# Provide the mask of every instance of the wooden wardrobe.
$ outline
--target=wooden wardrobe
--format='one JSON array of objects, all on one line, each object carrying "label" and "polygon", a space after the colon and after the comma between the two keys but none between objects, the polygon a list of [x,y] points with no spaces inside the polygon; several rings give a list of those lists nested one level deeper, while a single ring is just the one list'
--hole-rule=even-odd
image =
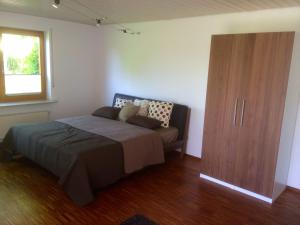
[{"label": "wooden wardrobe", "polygon": [[286,98],[293,47],[294,32],[277,32],[275,33],[256,33],[250,34],[216,35],[212,36],[205,116],[203,144],[202,167],[201,176],[214,181],[219,181],[240,188],[245,192],[250,191],[252,196],[258,194],[261,199],[271,202],[284,190],[287,180],[291,150],[291,146],[284,146],[284,144],[289,145],[293,137],[285,137],[293,132],[293,127],[284,126],[284,115],[287,110]]}]

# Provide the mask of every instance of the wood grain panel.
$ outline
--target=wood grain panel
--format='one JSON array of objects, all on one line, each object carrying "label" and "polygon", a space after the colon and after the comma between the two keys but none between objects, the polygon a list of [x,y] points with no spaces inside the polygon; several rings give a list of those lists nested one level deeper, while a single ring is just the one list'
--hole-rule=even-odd
[{"label": "wood grain panel", "polygon": [[[212,43],[209,74],[204,131],[202,173],[265,196],[272,197],[276,166],[287,87],[293,44],[294,32],[279,32],[277,33],[243,34],[231,35],[217,35],[212,38]],[[238,99],[236,118],[236,124],[232,124],[232,110],[235,99]]]},{"label": "wood grain panel", "polygon": [[240,129],[239,148],[242,152],[243,159],[240,160],[239,173],[240,186],[247,189],[272,198],[275,172],[281,132],[289,72],[293,46],[294,33],[265,33],[257,34],[255,38],[255,43],[251,68],[245,77],[245,85],[243,89],[242,96],[245,101],[245,107],[244,124]]},{"label": "wood grain panel", "polygon": [[231,76],[230,77],[236,81],[232,81],[233,85],[231,92],[233,92],[232,98],[238,99],[237,111],[236,118],[236,122],[235,126],[231,126],[231,131],[230,133],[232,142],[230,150],[224,157],[227,162],[227,167],[223,168],[226,173],[225,181],[238,186],[241,186],[241,179],[240,168],[244,166],[244,148],[240,146],[239,147],[240,128],[242,114],[243,100],[241,94],[245,88],[247,84],[245,81],[245,77],[249,76],[251,72],[253,53],[254,46],[255,34],[238,34],[233,36],[233,45],[231,63],[230,72]]},{"label": "wood grain panel", "polygon": [[[242,100],[240,93],[244,87],[243,83],[245,74],[250,72],[253,45],[254,35],[247,35],[241,34],[239,35],[213,35],[212,42],[209,75],[206,105],[206,113],[204,130],[203,159],[203,172],[206,174],[233,184],[239,185],[239,179],[237,180],[236,172],[238,167],[237,162],[239,158],[243,158],[242,151],[237,148],[236,144],[239,134],[239,128],[241,113]],[[205,167],[210,168],[205,170]],[[211,131],[206,133],[204,131]],[[218,121],[216,118],[220,118]],[[208,137],[209,141],[206,141]]]},{"label": "wood grain panel", "polygon": [[233,36],[231,35],[222,35],[218,36],[213,36],[211,46],[211,51],[208,82],[205,117],[203,145],[203,159],[202,169],[205,174],[223,179],[227,176],[225,168],[231,163],[224,159],[230,150],[232,138],[231,132],[234,118],[237,92],[235,94],[236,79],[232,78],[229,70],[231,69],[230,64],[232,60]]},{"label": "wood grain panel", "polygon": [[0,225],[6,225],[117,225],[136,214],[141,214],[153,220],[160,225],[299,225],[300,217],[300,193],[288,189],[271,207],[265,203],[198,178],[201,160],[188,157],[181,159],[179,154],[167,157],[166,164],[152,167],[132,175],[105,189],[98,192],[95,203],[83,208],[77,207],[66,195],[57,183],[57,179],[49,173],[27,160],[18,160],[7,163],[0,163]]}]

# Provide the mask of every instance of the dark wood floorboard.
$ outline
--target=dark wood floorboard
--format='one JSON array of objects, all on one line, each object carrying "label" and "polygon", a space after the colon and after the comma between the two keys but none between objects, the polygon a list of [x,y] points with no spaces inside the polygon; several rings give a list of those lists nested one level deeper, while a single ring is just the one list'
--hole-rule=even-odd
[{"label": "dark wood floorboard", "polygon": [[0,164],[0,225],[58,225],[62,224],[117,225],[135,214],[142,214],[161,225],[296,225],[300,225],[300,193],[289,189],[272,205],[260,201],[203,180],[199,178],[200,159],[188,157],[181,159],[176,153],[169,156],[166,164],[152,167],[131,176],[104,190],[98,192],[96,202],[84,208],[77,207],[68,198],[57,183],[57,179],[49,173],[27,160],[21,159],[12,162]]}]

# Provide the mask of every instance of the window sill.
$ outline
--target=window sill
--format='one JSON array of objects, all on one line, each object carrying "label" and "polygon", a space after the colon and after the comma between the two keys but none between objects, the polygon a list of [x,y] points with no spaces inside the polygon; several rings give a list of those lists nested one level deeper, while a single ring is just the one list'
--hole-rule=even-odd
[{"label": "window sill", "polygon": [[3,107],[11,107],[18,106],[31,105],[48,104],[57,103],[57,100],[53,99],[48,99],[50,100],[46,100],[32,101],[18,102],[14,102],[0,103],[0,108]]}]

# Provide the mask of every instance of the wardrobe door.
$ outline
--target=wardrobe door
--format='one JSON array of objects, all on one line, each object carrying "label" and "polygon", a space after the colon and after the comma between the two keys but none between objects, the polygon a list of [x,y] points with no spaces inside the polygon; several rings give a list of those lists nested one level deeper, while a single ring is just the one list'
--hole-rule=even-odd
[{"label": "wardrobe door", "polygon": [[232,145],[233,136],[231,133],[236,121],[238,104],[237,97],[237,80],[231,72],[232,51],[234,43],[233,39],[233,35],[218,35],[212,37],[210,61],[207,92],[203,141],[202,173],[220,179],[225,180],[228,174],[226,171],[231,164],[227,159],[228,154]]},{"label": "wardrobe door", "polygon": [[289,72],[293,45],[294,33],[290,32],[284,33],[268,33],[256,34],[251,65],[243,77],[242,100],[242,111],[239,119],[240,133],[237,143],[237,147],[241,153],[236,162],[236,179],[241,187],[272,198],[274,181],[281,131]]},{"label": "wardrobe door", "polygon": [[254,48],[255,38],[255,34],[237,34],[233,36],[232,53],[230,67],[230,73],[233,80],[235,81],[231,83],[235,86],[228,88],[232,88],[231,93],[233,93],[232,97],[237,101],[237,106],[236,113],[235,124],[232,128],[230,133],[231,137],[231,144],[226,154],[223,158],[227,163],[224,169],[226,176],[223,180],[229,183],[240,187],[241,181],[240,177],[243,177],[243,171],[241,168],[247,168],[247,160],[245,160],[245,149],[239,145],[239,140],[241,132],[240,130],[241,119],[243,112],[243,101],[242,94],[247,86],[247,78],[251,76],[251,71]]}]

